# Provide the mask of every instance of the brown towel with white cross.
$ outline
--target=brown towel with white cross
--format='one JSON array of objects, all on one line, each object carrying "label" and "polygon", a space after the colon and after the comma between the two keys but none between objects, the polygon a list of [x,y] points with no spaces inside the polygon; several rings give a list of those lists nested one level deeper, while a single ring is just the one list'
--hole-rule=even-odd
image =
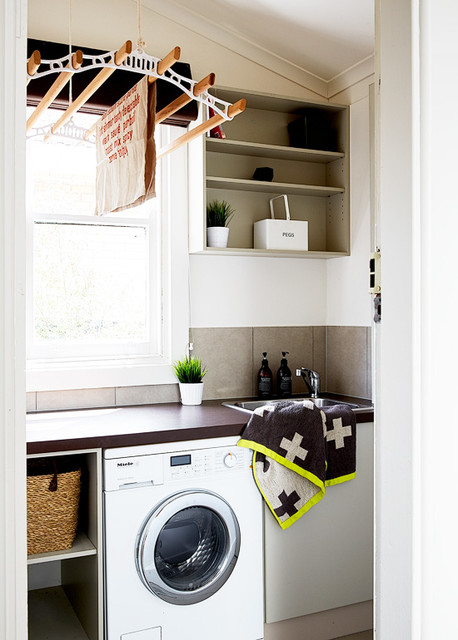
[{"label": "brown towel with white cross", "polygon": [[349,407],[345,405],[337,405],[321,409],[325,416],[326,424],[326,453],[327,461],[326,480],[325,485],[329,486],[337,484],[353,479],[356,475],[356,419],[353,410]]},{"label": "brown towel with white cross", "polygon": [[325,487],[352,479],[356,474],[356,421],[353,411],[344,405],[338,405],[320,410],[310,401],[299,402],[286,401],[264,405],[255,411],[243,433],[238,445],[254,449],[253,474],[258,487],[277,521],[283,529],[287,528],[325,496]]}]

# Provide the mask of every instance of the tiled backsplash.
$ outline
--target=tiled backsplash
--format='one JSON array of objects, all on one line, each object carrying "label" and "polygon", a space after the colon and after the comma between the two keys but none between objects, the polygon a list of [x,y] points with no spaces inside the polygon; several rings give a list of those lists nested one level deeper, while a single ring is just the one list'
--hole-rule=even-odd
[{"label": "tiled backsplash", "polygon": [[326,330],[326,368],[327,390],[336,393],[368,398],[372,398],[372,380],[371,331],[370,327],[353,327],[329,326]]},{"label": "tiled backsplash", "polygon": [[[262,352],[267,350],[270,367],[275,377],[280,364],[282,351],[288,351],[288,363],[293,375],[293,393],[305,392],[305,385],[302,379],[295,376],[296,368],[305,367],[317,370],[321,376],[321,390],[371,399],[372,392],[371,375],[371,327],[309,326],[296,327],[195,328],[191,330],[191,339],[194,343],[195,354],[202,359],[208,370],[205,380],[204,399],[247,397],[256,395],[256,380],[262,357]],[[179,401],[178,384],[91,389],[27,393],[27,411],[48,411],[52,410],[152,404]]]},{"label": "tiled backsplash", "polygon": [[282,351],[288,351],[288,364],[293,376],[293,393],[301,393],[305,391],[304,381],[295,375],[296,368],[305,367],[317,370],[321,376],[321,390],[367,398],[371,398],[371,329],[367,327],[337,327],[310,326],[304,327],[209,328],[193,329],[191,333],[196,355],[200,357],[209,370],[205,378],[204,399],[252,396],[257,395],[257,374],[261,365],[262,353],[267,350],[269,365],[275,377],[280,364]]},{"label": "tiled backsplash", "polygon": [[[201,358],[209,370],[205,378],[204,398],[256,396],[257,392],[257,374],[261,365],[262,352],[267,351],[269,366],[275,376],[280,365],[281,351],[289,351],[288,362],[293,375],[293,393],[301,393],[305,388],[303,380],[295,377],[294,372],[297,367],[305,366],[317,369],[324,378],[325,372],[325,327],[258,327],[254,328],[230,329],[219,328],[211,329],[193,329],[192,334],[196,355]],[[239,341],[234,337],[243,331],[244,341],[244,348],[241,352]]]}]

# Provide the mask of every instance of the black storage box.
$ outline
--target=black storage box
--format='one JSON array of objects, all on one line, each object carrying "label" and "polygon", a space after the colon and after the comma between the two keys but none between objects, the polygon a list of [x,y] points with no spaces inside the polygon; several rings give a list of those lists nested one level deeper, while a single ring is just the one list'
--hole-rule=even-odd
[{"label": "black storage box", "polygon": [[329,151],[338,151],[337,132],[333,119],[333,114],[316,109],[306,109],[301,116],[288,124],[288,129],[290,142],[290,146],[295,147],[320,150]]}]

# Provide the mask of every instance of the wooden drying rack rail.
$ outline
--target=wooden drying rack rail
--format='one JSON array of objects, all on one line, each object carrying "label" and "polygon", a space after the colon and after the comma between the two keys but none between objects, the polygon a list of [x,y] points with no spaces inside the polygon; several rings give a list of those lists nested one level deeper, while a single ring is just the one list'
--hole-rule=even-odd
[{"label": "wooden drying rack rail", "polygon": [[[242,99],[233,104],[221,100],[208,93],[208,88],[214,85],[215,77],[213,72],[198,82],[182,76],[171,70],[172,65],[179,60],[181,51],[177,46],[162,59],[147,55],[141,50],[132,51],[132,42],[127,40],[119,50],[96,56],[84,54],[80,50],[56,60],[42,60],[39,51],[34,51],[27,63],[27,83],[35,78],[58,73],[58,76],[27,121],[26,130],[30,131],[38,119],[51,104],[73,75],[91,69],[100,68],[99,72],[78,97],[74,100],[46,135],[45,140],[57,133],[118,68],[147,75],[150,84],[161,78],[179,87],[182,91],[181,95],[156,113],[155,122],[159,124],[190,102],[194,100],[206,105],[213,110],[214,115],[158,151],[157,158],[164,156],[217,126],[225,120],[229,120],[245,110],[246,100]],[[96,130],[96,124],[84,133],[84,140],[89,140]]]}]

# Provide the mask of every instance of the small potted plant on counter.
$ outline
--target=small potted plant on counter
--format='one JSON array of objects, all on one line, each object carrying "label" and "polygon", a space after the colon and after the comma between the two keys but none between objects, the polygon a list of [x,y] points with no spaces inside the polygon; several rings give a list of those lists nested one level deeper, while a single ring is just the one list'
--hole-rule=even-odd
[{"label": "small potted plant on counter", "polygon": [[235,212],[230,205],[230,204],[223,200],[224,201],[213,200],[207,204],[207,213],[206,217],[207,221],[207,247],[227,247],[229,231],[228,225]]},{"label": "small potted plant on counter", "polygon": [[204,368],[200,359],[188,353],[183,360],[179,360],[173,364],[175,373],[179,383],[182,405],[199,405],[202,403],[203,391],[203,378],[206,373],[206,369]]}]

